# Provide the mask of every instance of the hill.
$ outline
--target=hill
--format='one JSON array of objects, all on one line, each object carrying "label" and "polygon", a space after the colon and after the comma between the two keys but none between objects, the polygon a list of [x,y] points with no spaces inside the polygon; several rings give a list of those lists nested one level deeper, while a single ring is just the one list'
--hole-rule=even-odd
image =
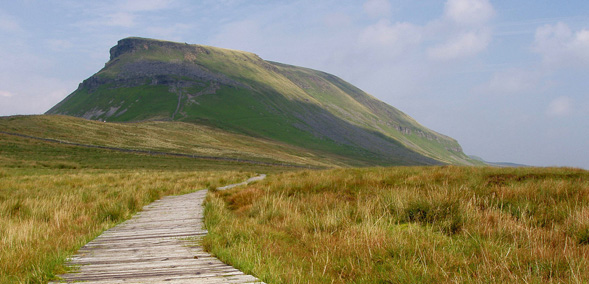
[{"label": "hill", "polygon": [[80,84],[79,88],[61,102],[49,110],[46,114],[61,114],[108,122],[177,121],[205,125],[231,132],[266,139],[332,155],[348,161],[347,165],[405,165],[466,164],[478,163],[464,154],[459,144],[453,139],[428,129],[397,109],[384,103],[337,77],[323,72],[264,60],[252,53],[206,46],[139,38],[121,39],[110,51],[110,59],[103,69]]},{"label": "hill", "polygon": [[[39,155],[55,152],[64,147],[68,152],[85,151],[78,148],[91,146],[96,149],[115,150],[136,154],[157,153],[177,154],[166,156],[207,157],[222,161],[249,161],[259,164],[276,165],[285,164],[289,166],[318,168],[346,166],[347,161],[335,156],[262,138],[251,137],[221,130],[212,127],[183,122],[151,121],[132,123],[106,123],[68,116],[52,115],[0,117],[0,140],[6,147],[0,150],[0,156],[11,156],[19,160],[27,160],[28,153],[34,153],[30,160],[36,160]],[[47,160],[58,161],[63,155],[47,155]],[[10,148],[16,137],[20,140],[18,147]],[[90,166],[94,161],[81,161],[86,166]],[[68,155],[67,160],[78,160]],[[81,155],[79,160],[88,160]],[[38,152],[33,149],[40,146]],[[21,136],[9,135],[5,134],[16,134]]]},{"label": "hill", "polygon": [[527,165],[514,163],[508,162],[491,162],[487,161],[480,157],[473,155],[469,155],[469,156],[471,159],[479,161],[491,166],[500,167],[530,167]]}]

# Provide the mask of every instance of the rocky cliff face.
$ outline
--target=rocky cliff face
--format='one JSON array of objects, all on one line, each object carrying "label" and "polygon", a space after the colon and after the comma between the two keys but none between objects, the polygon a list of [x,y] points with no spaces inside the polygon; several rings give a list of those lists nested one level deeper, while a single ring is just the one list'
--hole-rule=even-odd
[{"label": "rocky cliff face", "polygon": [[335,76],[319,71],[272,62],[268,62],[251,53],[204,46],[137,38],[121,39],[110,51],[110,59],[102,70],[83,82],[75,92],[46,113],[63,114],[108,121],[137,121],[149,119],[176,120],[200,123],[314,149],[322,149],[337,155],[349,156],[366,164],[433,164],[446,163],[467,164],[471,160],[463,154],[459,144],[455,140],[425,128],[400,111],[382,102]]}]

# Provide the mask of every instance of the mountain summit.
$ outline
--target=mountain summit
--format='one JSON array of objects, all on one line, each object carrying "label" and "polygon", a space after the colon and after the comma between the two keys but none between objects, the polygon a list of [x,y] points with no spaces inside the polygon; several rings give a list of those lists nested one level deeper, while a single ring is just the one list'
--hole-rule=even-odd
[{"label": "mountain summit", "polygon": [[133,122],[149,120],[163,120],[191,122],[302,147],[326,155],[342,157],[350,165],[402,165],[469,164],[473,161],[463,153],[459,144],[453,139],[426,128],[404,113],[335,76],[324,72],[264,60],[252,53],[206,46],[139,38],[124,38],[110,50],[110,59],[102,70],[82,82],[75,91],[47,112],[47,114],[60,114],[112,122]]}]

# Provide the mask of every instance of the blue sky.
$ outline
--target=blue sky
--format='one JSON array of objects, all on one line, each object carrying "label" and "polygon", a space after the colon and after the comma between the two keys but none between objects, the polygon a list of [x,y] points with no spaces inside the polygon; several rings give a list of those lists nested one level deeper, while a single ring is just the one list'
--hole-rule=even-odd
[{"label": "blue sky", "polygon": [[136,36],[215,46],[250,51],[265,59],[322,70],[336,75],[405,112],[427,127],[457,139],[466,153],[480,156],[490,161],[506,161],[539,166],[568,166],[589,168],[589,19],[589,1],[566,1],[528,0],[510,1],[464,0],[273,1],[250,1],[230,0],[208,1],[169,0],[85,1],[3,1],[0,9],[0,115],[41,114],[77,88],[80,82],[102,68],[109,58],[109,49],[121,38]]}]

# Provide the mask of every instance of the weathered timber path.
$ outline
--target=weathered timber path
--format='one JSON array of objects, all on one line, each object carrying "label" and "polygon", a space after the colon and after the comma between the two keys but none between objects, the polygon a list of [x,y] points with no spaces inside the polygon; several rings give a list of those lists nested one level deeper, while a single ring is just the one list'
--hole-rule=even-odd
[{"label": "weathered timber path", "polygon": [[[203,227],[203,202],[208,190],[201,190],[189,194],[165,197],[146,206],[131,219],[106,231],[101,235],[81,248],[78,252],[67,264],[74,268],[74,272],[61,275],[62,280],[54,283],[69,282],[102,283],[262,283],[258,279],[220,261],[203,250],[194,240],[207,234]],[[264,179],[264,174],[241,183],[217,188],[222,190]]]}]

